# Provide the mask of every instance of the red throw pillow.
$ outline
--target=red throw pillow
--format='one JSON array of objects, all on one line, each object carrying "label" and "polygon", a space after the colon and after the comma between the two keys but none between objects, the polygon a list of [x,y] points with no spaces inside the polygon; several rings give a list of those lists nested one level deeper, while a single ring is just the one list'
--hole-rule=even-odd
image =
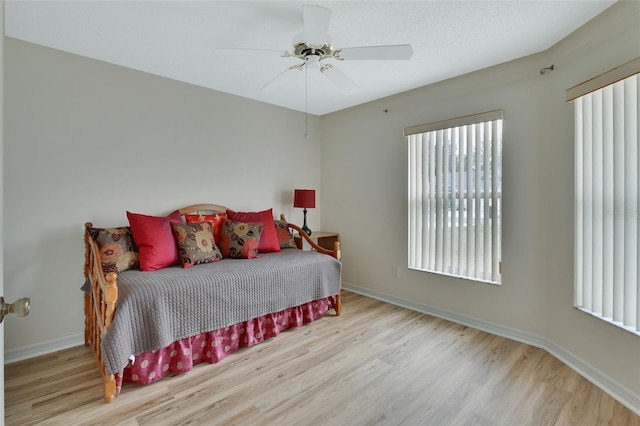
[{"label": "red throw pillow", "polygon": [[148,216],[127,211],[127,215],[130,225],[133,237],[139,249],[139,257],[140,269],[143,271],[152,271],[176,264],[179,260],[178,252],[171,228],[171,223],[176,223],[181,222],[181,216],[178,210],[165,217]]},{"label": "red throw pillow", "polygon": [[226,213],[220,213],[216,214],[205,215],[201,214],[191,214],[185,215],[186,223],[196,223],[207,222],[212,224],[213,228],[214,241],[219,247],[220,243],[222,227],[223,222],[227,219]]},{"label": "red throw pillow", "polygon": [[241,222],[260,223],[265,224],[262,231],[258,248],[258,252],[262,253],[271,252],[280,252],[280,246],[276,229],[273,217],[272,209],[268,209],[260,212],[236,212],[232,210],[227,210],[227,219]]}]

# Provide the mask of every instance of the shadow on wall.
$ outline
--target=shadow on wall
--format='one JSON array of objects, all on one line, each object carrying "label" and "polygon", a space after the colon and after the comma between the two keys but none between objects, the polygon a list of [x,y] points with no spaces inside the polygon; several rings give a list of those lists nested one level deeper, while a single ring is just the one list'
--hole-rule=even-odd
[{"label": "shadow on wall", "polygon": [[280,199],[281,205],[285,206],[288,208],[289,206],[293,206],[293,198],[294,190],[292,189],[290,190],[285,190],[281,191],[280,195]]},{"label": "shadow on wall", "polygon": [[280,214],[284,214],[287,221],[298,226],[302,226],[303,219],[302,214],[302,210],[293,207],[294,201],[294,188],[289,190],[282,190],[280,193],[280,202],[283,207],[282,211],[278,212],[274,211],[274,216],[278,219],[280,218]]}]

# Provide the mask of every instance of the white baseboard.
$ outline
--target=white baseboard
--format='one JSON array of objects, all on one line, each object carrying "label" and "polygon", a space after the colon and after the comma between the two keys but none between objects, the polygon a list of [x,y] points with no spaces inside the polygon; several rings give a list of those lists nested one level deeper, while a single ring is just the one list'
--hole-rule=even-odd
[{"label": "white baseboard", "polygon": [[346,290],[412,310],[430,315],[503,337],[544,349],[581,375],[603,391],[638,415],[640,415],[640,395],[630,390],[555,342],[539,335],[472,317],[400,298],[343,282],[342,287]]},{"label": "white baseboard", "polygon": [[84,345],[84,333],[69,336],[44,342],[12,349],[5,350],[4,355],[4,363],[7,364],[27,359],[78,346]]}]

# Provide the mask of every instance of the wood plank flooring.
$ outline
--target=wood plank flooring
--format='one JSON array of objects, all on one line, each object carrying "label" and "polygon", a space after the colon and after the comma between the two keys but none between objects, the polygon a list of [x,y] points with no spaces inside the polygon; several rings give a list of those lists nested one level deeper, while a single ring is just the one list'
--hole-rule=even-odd
[{"label": "wood plank flooring", "polygon": [[543,350],[345,291],[343,316],[337,317],[330,314],[310,324],[291,330],[251,348],[243,349],[215,365],[201,364],[185,375],[166,378],[152,385],[144,386],[125,385],[121,394],[110,404],[103,403],[101,382],[88,348],[78,347],[5,366],[5,425],[173,425],[177,424],[232,425],[603,425],[640,426],[639,417]]}]

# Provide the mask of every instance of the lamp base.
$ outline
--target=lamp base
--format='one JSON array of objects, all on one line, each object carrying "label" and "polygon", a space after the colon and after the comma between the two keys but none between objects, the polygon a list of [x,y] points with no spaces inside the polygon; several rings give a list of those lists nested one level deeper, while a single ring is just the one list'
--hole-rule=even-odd
[{"label": "lamp base", "polygon": [[303,225],[301,229],[308,235],[311,235],[312,233],[311,229],[307,226],[307,221],[306,217],[307,211],[306,207],[303,211],[304,215],[304,221]]}]

